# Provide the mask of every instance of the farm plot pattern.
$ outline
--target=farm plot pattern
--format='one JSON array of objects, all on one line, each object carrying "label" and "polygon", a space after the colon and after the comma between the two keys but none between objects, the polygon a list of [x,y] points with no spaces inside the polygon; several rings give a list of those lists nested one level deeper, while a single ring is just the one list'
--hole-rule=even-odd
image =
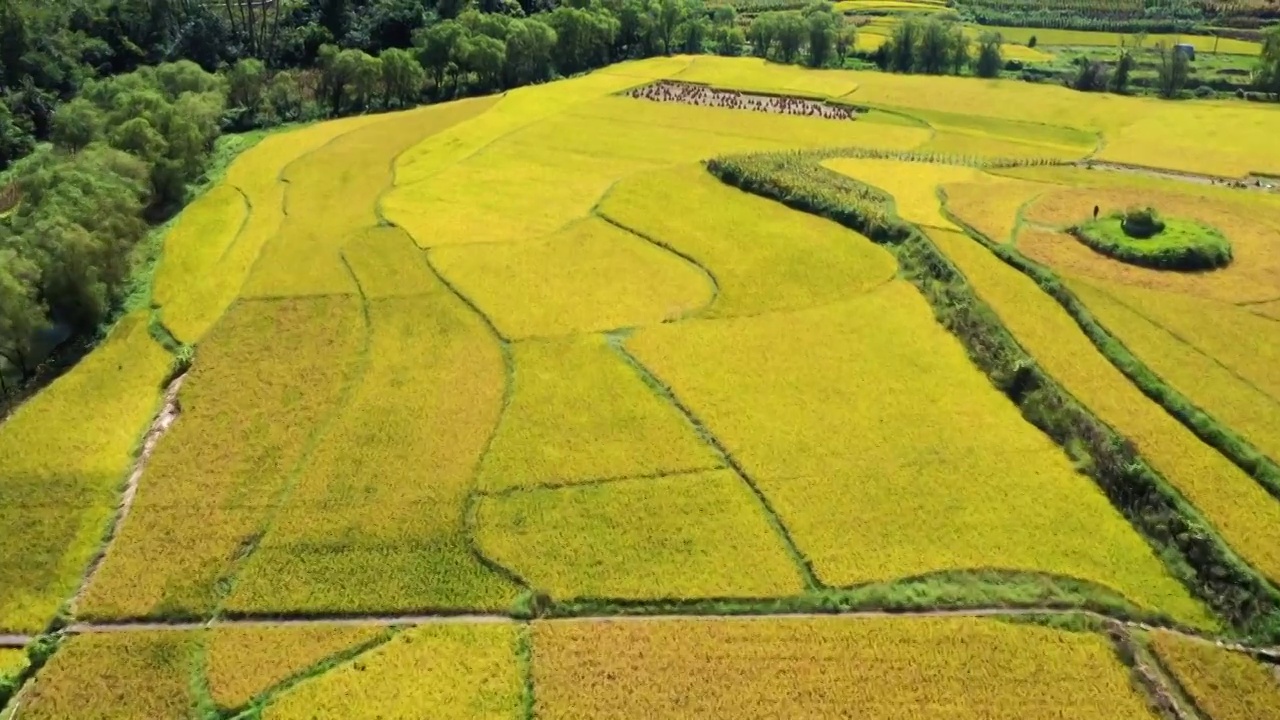
[{"label": "farm plot pattern", "polygon": [[[1053,296],[965,233],[976,231],[1056,272],[1102,327],[1167,385],[1274,460],[1280,453],[1279,198],[1208,185],[1206,175],[1280,171],[1263,107],[1089,95],[1024,83],[801,69],[744,59],[671,57],[619,64],[579,77],[414,110],[327,122],[266,137],[236,159],[222,182],[189,206],[168,234],[149,309],[125,316],[91,355],[0,424],[0,634],[54,632],[62,642],[43,668],[14,667],[24,683],[16,718],[420,718],[635,717],[1156,718],[1112,640],[1150,641],[1165,670],[1213,720],[1265,716],[1270,688],[1243,655],[1188,639],[1189,628],[1258,644],[1279,639],[1210,612],[1177,559],[1131,525],[1065,449],[1035,428],[965,353],[945,304],[929,305],[907,249],[876,243],[844,225],[724,184],[701,163],[724,154],[858,147],[813,172],[814,183],[851,178],[884,191],[898,216],[922,230],[1041,368],[1134,448],[1259,576],[1280,582],[1280,499],[1133,384]],[[1234,263],[1213,273],[1167,273],[1121,265],[1086,249],[1063,231],[1092,213],[1139,203],[1218,226],[1236,247]],[[623,90],[664,79],[866,107],[850,121],[622,97]],[[143,432],[177,369],[161,342],[168,334],[195,347],[168,429],[144,460],[136,495],[113,516]],[[820,616],[888,608],[908,612],[1045,613],[1043,618]],[[1235,122],[1232,133],[1199,133],[1193,148],[1175,132]],[[1091,172],[1058,164],[1088,157],[1112,168]],[[1116,161],[1194,173],[1189,176],[1118,168]],[[1122,624],[1136,617],[1165,629],[1150,635]]]}]

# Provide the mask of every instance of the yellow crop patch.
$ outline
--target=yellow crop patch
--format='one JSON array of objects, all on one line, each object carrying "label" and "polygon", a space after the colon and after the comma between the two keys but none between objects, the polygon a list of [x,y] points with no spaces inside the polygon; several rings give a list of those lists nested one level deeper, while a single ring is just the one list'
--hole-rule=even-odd
[{"label": "yellow crop patch", "polygon": [[818,305],[862,293],[891,279],[897,264],[888,252],[840,225],[726,186],[699,166],[684,166],[629,178],[618,183],[602,201],[599,211],[606,217],[694,259],[714,277],[719,291],[706,316],[744,315]]},{"label": "yellow crop patch", "polygon": [[1219,648],[1210,643],[1190,639],[1168,632],[1157,631],[1151,634],[1151,643],[1157,655],[1202,713],[1216,720],[1280,720],[1280,683],[1275,676],[1275,671],[1244,654]]},{"label": "yellow crop patch", "polygon": [[719,87],[743,90],[757,90],[777,92],[792,92],[803,95],[808,94],[835,98],[852,93],[859,85],[854,73],[841,70],[807,70],[798,66],[770,62],[756,58],[733,58],[705,55],[693,58],[687,69],[677,74],[675,78],[682,81],[707,83]]},{"label": "yellow crop patch", "polygon": [[979,182],[946,183],[939,186],[946,196],[946,209],[992,241],[998,243],[1012,242],[1020,221],[1020,215],[1026,204],[1040,194],[1053,188],[1049,185],[1013,179],[995,186],[985,179]]},{"label": "yellow crop patch", "polygon": [[361,231],[378,223],[377,206],[381,193],[392,185],[394,159],[421,139],[480,114],[494,102],[493,97],[431,106],[388,115],[380,122],[348,132],[287,166],[282,177],[289,184],[284,202],[286,216],[277,234],[267,243],[242,292],[243,296],[289,296],[352,293],[356,290],[339,254],[342,246]]},{"label": "yellow crop patch", "polygon": [[263,720],[313,720],[317,718],[378,718],[382,720],[417,720],[427,709],[432,720],[517,720],[521,717],[522,687],[516,659],[517,625],[505,624],[447,624],[421,627],[403,632],[385,644],[318,677],[304,681],[274,701],[262,713]]},{"label": "yellow crop patch", "polygon": [[[1067,458],[973,367],[960,344],[935,323],[931,310],[914,288],[901,280],[860,298],[818,309],[746,319],[691,322],[642,330],[627,345],[697,415],[760,485],[822,580],[837,586],[915,576],[945,569],[996,568],[1055,573],[1100,583],[1141,605],[1194,621],[1204,621],[1203,611],[1165,571],[1151,550],[1087,478],[1074,472]],[[795,352],[776,352],[777,338],[784,335]]]},{"label": "yellow crop patch", "polygon": [[79,635],[68,638],[38,675],[29,692],[22,695],[21,720],[123,720],[178,719],[191,717],[195,704],[190,679],[194,667],[197,636],[191,631],[131,631]]},{"label": "yellow crop patch", "polygon": [[[1097,159],[1236,177],[1240,177],[1252,172],[1280,172],[1280,144],[1274,142],[1274,118],[1245,103],[1217,102],[1167,104],[1168,110],[1144,113],[1143,117],[1108,134],[1107,144],[1098,154]],[[1191,135],[1211,126],[1230,127],[1231,133],[1203,133],[1206,142],[1197,142]]]},{"label": "yellow crop patch", "polygon": [[[1005,42],[1025,44],[1033,37],[1037,37],[1037,44],[1044,46],[1100,46],[1112,48],[1119,47],[1122,43],[1131,46],[1136,45],[1136,38],[1131,35],[1113,32],[1023,27],[985,26],[974,30],[999,32]],[[1260,51],[1260,43],[1228,38],[1218,38],[1206,35],[1152,33],[1145,35],[1141,47],[1150,48],[1161,42],[1168,44],[1183,43],[1191,44],[1198,52],[1205,53],[1219,52],[1229,54],[1257,55]]]},{"label": "yellow crop patch", "polygon": [[225,626],[208,630],[205,669],[211,698],[222,708],[231,709],[242,707],[254,698],[322,661],[343,651],[355,648],[376,638],[387,630],[376,626]]},{"label": "yellow crop patch", "polygon": [[586,216],[604,193],[617,179],[652,165],[634,160],[593,156],[548,148],[536,148],[503,141],[433,177],[430,181],[405,187],[384,199],[387,216],[407,230],[422,248],[458,243],[507,242],[534,239],[554,233],[576,219]]},{"label": "yellow crop patch", "polygon": [[0,681],[6,678],[15,678],[25,671],[29,664],[27,652],[23,649],[0,648]]},{"label": "yellow crop patch", "polygon": [[1202,442],[1162,408],[1151,401],[1098,351],[1070,316],[1029,278],[1007,265],[970,238],[954,233],[930,234],[1019,341],[1055,380],[1111,427],[1134,442],[1146,461],[1199,509],[1232,548],[1266,576],[1280,579],[1280,545],[1275,544],[1271,528],[1280,527],[1280,505],[1255,481],[1220,454]]},{"label": "yellow crop patch", "polygon": [[1067,274],[1204,297],[1225,302],[1249,302],[1280,297],[1280,245],[1273,240],[1280,229],[1280,210],[1245,198],[1229,201],[1199,194],[1163,192],[1149,189],[1091,188],[1063,188],[1043,194],[1027,207],[1025,217],[1029,222],[1061,228],[1090,219],[1095,204],[1103,215],[1135,205],[1151,206],[1167,215],[1202,222],[1220,230],[1233,245],[1233,261],[1226,267],[1213,272],[1195,273],[1166,272],[1123,263],[1096,253],[1070,235],[1029,226],[1019,235],[1018,246],[1026,255]]},{"label": "yellow crop patch", "polygon": [[214,187],[187,206],[165,238],[163,255],[156,270],[153,292],[154,302],[165,307],[180,297],[189,285],[214,269],[236,240],[249,213],[248,200],[235,186],[223,184]]},{"label": "yellow crop patch", "polygon": [[351,269],[363,295],[370,300],[419,295],[438,290],[438,281],[430,272],[423,252],[401,228],[381,226],[363,230],[342,248],[342,257]]},{"label": "yellow crop patch", "polygon": [[219,578],[256,534],[320,424],[338,407],[344,385],[353,373],[365,332],[358,302],[348,296],[280,301],[242,301],[229,310],[199,350],[195,365],[180,394],[181,414],[157,447],[142,478],[135,503],[82,605],[85,616],[96,618],[208,613],[217,601]]},{"label": "yellow crop patch", "polygon": [[100,542],[118,500],[117,491],[129,468],[132,449],[156,412],[163,380],[170,367],[170,356],[148,334],[145,311],[126,316],[112,330],[105,341],[67,373],[22,406],[0,426],[0,632],[38,633],[42,632],[62,601],[72,594]]},{"label": "yellow crop patch", "polygon": [[799,573],[767,519],[764,510],[742,480],[729,469],[690,474],[622,480],[561,488],[519,491],[482,499],[477,514],[477,541],[485,554],[524,577],[532,586],[557,598],[598,597],[634,599],[654,598],[767,597],[797,594],[803,589]]},{"label": "yellow crop patch", "polygon": [[1097,635],[978,619],[756,619],[708,620],[555,621],[534,623],[534,678],[537,716],[546,720],[634,718],[852,717],[894,720],[939,716],[961,720],[1021,720],[1070,716],[1082,720],[1155,720],[1107,641]]},{"label": "yellow crop patch", "polygon": [[557,485],[621,477],[667,474],[720,467],[721,462],[709,446],[702,442],[687,419],[672,405],[650,388],[602,336],[519,342],[513,345],[513,394],[481,467],[478,484],[483,491],[497,491],[529,485]]},{"label": "yellow crop patch", "polygon": [[505,337],[551,336],[653,324],[677,319],[698,311],[711,302],[715,286],[701,269],[663,248],[598,218],[588,218],[541,240],[516,243],[491,243],[439,247],[431,251],[431,259],[443,276],[480,307]]},{"label": "yellow crop patch", "polygon": [[248,560],[226,605],[232,610],[250,612],[366,612],[441,608],[504,609],[514,600],[518,589],[477,561],[464,528],[464,512],[480,456],[497,423],[502,403],[504,366],[498,346],[476,315],[424,271],[422,282],[428,294],[370,301],[368,311],[372,334],[367,363],[359,384],[329,425],[256,552]]},{"label": "yellow crop patch", "polygon": [[993,194],[998,192],[1003,179],[990,176],[975,168],[955,165],[905,162],[895,160],[840,158],[823,161],[825,167],[881,189],[893,196],[897,214],[904,219],[920,225],[950,229],[957,229],[955,225],[941,215],[937,187],[944,183],[980,182],[988,184]]},{"label": "yellow crop patch", "polygon": [[1069,281],[1070,286],[1104,326],[1153,371],[1198,406],[1239,433],[1270,457],[1280,457],[1280,384],[1273,371],[1280,359],[1280,325],[1231,305],[1220,304],[1198,298],[1136,289],[1097,281]]},{"label": "yellow crop patch", "polygon": [[1257,315],[1275,320],[1280,320],[1280,300],[1246,306],[1247,310]]}]

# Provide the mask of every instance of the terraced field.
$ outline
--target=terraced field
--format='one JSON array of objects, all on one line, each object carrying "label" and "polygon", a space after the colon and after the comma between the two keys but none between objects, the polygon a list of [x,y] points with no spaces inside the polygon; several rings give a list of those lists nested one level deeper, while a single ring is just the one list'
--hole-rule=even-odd
[{"label": "terraced field", "polygon": [[[1266,664],[1280,657],[1280,451],[1280,195],[1207,184],[1208,176],[1280,171],[1269,111],[1255,106],[1088,96],[1039,85],[787,68],[745,59],[671,57],[631,63],[495,96],[313,125],[268,137],[235,160],[225,180],[188,207],[168,235],[154,284],[155,312],[126,316],[87,359],[0,424],[0,681],[12,720],[51,718],[419,718],[735,717],[1000,718],[1268,718],[1280,687]],[[1070,233],[1078,222],[1137,204],[1220,229],[1234,250],[1228,267],[1195,273],[1132,266],[1090,250]],[[664,78],[863,106],[853,121],[642,100],[621,93]],[[190,370],[154,338],[194,345]],[[1208,115],[1233,132],[1181,136]],[[1147,167],[1086,170],[1078,160]]]}]

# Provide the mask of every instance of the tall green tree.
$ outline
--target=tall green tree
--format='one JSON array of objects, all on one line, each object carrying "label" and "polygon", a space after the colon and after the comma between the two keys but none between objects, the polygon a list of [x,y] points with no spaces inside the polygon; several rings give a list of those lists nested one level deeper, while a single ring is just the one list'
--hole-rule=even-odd
[{"label": "tall green tree", "polygon": [[1261,91],[1280,98],[1280,25],[1272,27],[1265,32],[1258,63],[1255,73],[1255,86]]},{"label": "tall green tree", "polygon": [[974,73],[980,77],[987,78],[998,77],[1003,66],[1002,47],[1002,38],[999,33],[987,32],[981,35],[979,39],[979,48],[974,65]]},{"label": "tall green tree", "polygon": [[380,55],[383,87],[385,95],[384,104],[388,107],[402,107],[416,103],[420,97],[425,78],[424,70],[408,50],[393,48],[385,51]]},{"label": "tall green tree", "polygon": [[1157,66],[1157,89],[1160,96],[1169,99],[1176,98],[1186,86],[1190,75],[1190,63],[1187,54],[1161,40],[1155,47],[1158,59]]}]

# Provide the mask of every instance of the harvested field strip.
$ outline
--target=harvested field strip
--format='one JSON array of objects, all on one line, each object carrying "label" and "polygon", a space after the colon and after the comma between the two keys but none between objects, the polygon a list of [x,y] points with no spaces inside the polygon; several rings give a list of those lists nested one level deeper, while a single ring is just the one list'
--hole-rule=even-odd
[{"label": "harvested field strip", "polygon": [[[824,583],[836,586],[903,578],[944,570],[996,568],[1057,573],[1097,582],[1148,608],[1158,609],[1191,623],[1204,622],[1204,612],[1166,572],[1150,549],[1050,440],[1029,427],[966,358],[962,347],[935,324],[928,306],[908,284],[898,281],[857,299],[817,309],[736,320],[696,321],[642,330],[629,339],[627,348],[688,404],[764,492]],[[772,349],[781,332],[805,353],[778,353]],[[858,503],[838,502],[856,493]],[[919,517],[933,518],[926,528]]]},{"label": "harvested field strip", "polygon": [[261,713],[262,720],[310,720],[317,717],[358,717],[401,718],[421,717],[423,708],[430,708],[432,720],[521,718],[523,687],[517,663],[518,628],[513,625],[442,625],[418,628],[398,634],[385,644],[313,679],[306,680],[273,699]]},{"label": "harvested field strip", "polygon": [[606,218],[696,261],[713,275],[720,292],[704,316],[717,317],[752,314],[820,305],[865,292],[892,279],[896,266],[890,254],[870,243],[857,242],[849,231],[829,221],[803,214],[725,186],[698,166],[685,166],[628,178],[618,183],[601,202],[598,212]]},{"label": "harvested field strip", "polygon": [[[946,183],[939,186],[938,191],[944,199],[945,209],[996,243],[1004,244],[1013,242],[1022,220],[1022,213],[1027,204],[1043,193],[1053,188],[1052,185],[1028,181],[1014,180],[995,186],[985,181],[962,183]],[[998,187],[1000,192],[993,192],[993,187]]]},{"label": "harvested field strip", "polygon": [[370,642],[386,637],[387,629],[374,626],[357,626],[251,627],[228,626],[210,629],[205,636],[207,680],[212,699],[220,707],[226,709],[241,708],[255,698],[332,656],[367,646]]},{"label": "harvested field strip", "polygon": [[482,322],[419,262],[421,295],[370,300],[367,308],[372,330],[369,364],[360,383],[301,472],[300,477],[258,547],[246,563],[224,608],[231,613],[340,613],[417,611],[429,609],[503,609],[515,600],[519,587],[481,562],[472,549],[464,522],[468,499],[482,453],[499,420],[504,392],[504,357]]},{"label": "harvested field strip", "polygon": [[[80,605],[86,618],[129,618],[153,616],[203,616],[212,611],[219,595],[219,582],[239,553],[250,547],[281,489],[303,459],[318,427],[333,413],[355,369],[366,331],[358,301],[350,296],[276,301],[242,301],[231,308],[200,347],[197,361],[178,397],[184,414],[158,446],[143,477],[134,508]],[[317,351],[316,338],[324,339],[324,349]]]},{"label": "harvested field strip", "polygon": [[[1280,296],[1280,252],[1273,238],[1280,229],[1280,207],[1250,202],[1237,195],[1233,202],[1210,195],[1141,190],[1066,188],[1044,193],[1026,208],[1025,219],[1041,227],[1028,227],[1019,234],[1018,246],[1023,254],[1061,273],[1145,288],[1201,297],[1225,303],[1258,302]],[[1167,272],[1120,263],[1095,252],[1070,235],[1045,229],[1065,227],[1087,219],[1096,204],[1103,215],[1132,206],[1152,206],[1183,219],[1198,221],[1222,231],[1233,246],[1234,261],[1226,267],[1210,273]]]},{"label": "harvested field strip", "polygon": [[973,284],[979,296],[995,310],[1006,327],[1056,381],[1116,431],[1133,440],[1145,459],[1191,502],[1210,522],[1237,553],[1268,577],[1280,577],[1280,548],[1269,538],[1270,528],[1280,526],[1280,506],[1256,482],[1151,401],[1101,353],[1062,307],[1026,276],[1001,261],[975,241],[956,233],[935,233],[930,236]]},{"label": "harvested field strip", "polygon": [[234,185],[222,184],[216,186],[189,204],[183,211],[165,238],[163,253],[155,273],[152,302],[161,306],[166,306],[177,301],[187,290],[192,281],[212,272],[239,235],[250,211],[248,198]]},{"label": "harvested field strip", "polygon": [[714,450],[701,441],[694,426],[675,408],[653,393],[601,335],[542,341],[528,341],[512,344],[514,390],[497,432],[481,464],[478,487],[487,493],[533,485],[544,486],[588,481],[599,478],[666,474],[715,468],[722,465]]},{"label": "harvested field strip", "polygon": [[85,635],[68,638],[38,675],[22,699],[21,720],[143,720],[191,717],[196,704],[190,681],[194,668],[198,640],[195,632],[162,631]]},{"label": "harvested field strip", "polygon": [[853,623],[817,619],[711,621],[689,620],[631,623],[557,621],[533,623],[533,672],[538,718],[616,718],[863,717],[884,720],[942,714],[954,718],[1051,718],[1069,709],[1072,718],[1155,719],[1140,693],[1130,686],[1127,673],[1105,637],[974,619],[887,619]]},{"label": "harvested field strip", "polygon": [[759,503],[731,469],[623,480],[597,485],[523,491],[481,499],[477,512],[476,538],[485,554],[526,578],[531,586],[556,598],[600,597],[621,599],[763,597],[791,595],[803,590],[802,580]]},{"label": "harvested field strip", "polygon": [[1247,654],[1231,652],[1206,643],[1196,642],[1168,632],[1157,631],[1151,634],[1151,643],[1159,659],[1169,670],[1180,686],[1195,703],[1201,714],[1214,720],[1280,720],[1280,681],[1275,674],[1275,670],[1252,659]]},{"label": "harvested field strip", "polygon": [[671,321],[700,310],[712,301],[714,288],[696,266],[598,218],[589,217],[540,240],[511,243],[444,246],[430,251],[433,264],[492,320],[505,337],[518,338],[592,332]]},{"label": "harvested field strip", "polygon": [[711,107],[818,118],[829,120],[855,120],[857,115],[857,109],[851,106],[828,103],[818,99],[789,95],[771,95],[747,93],[733,90],[724,90],[700,84],[663,80],[628,90],[624,94],[629,97],[656,102],[671,102],[704,107]]},{"label": "harvested field strip", "polygon": [[17,410],[0,427],[0,579],[0,632],[38,633],[44,629],[62,602],[74,592],[107,527],[130,464],[132,450],[153,416],[172,358],[148,334],[146,312],[140,311],[124,317],[95,350],[64,375]]},{"label": "harvested field strip", "polygon": [[[1266,381],[1262,357],[1280,341],[1280,328],[1235,306],[1218,304],[1195,298],[1133,289],[1097,281],[1068,281],[1068,286],[1108,330],[1157,375],[1218,422],[1222,422],[1271,458],[1280,457],[1280,401],[1253,380]],[[1276,337],[1269,341],[1266,335],[1239,335],[1237,346],[1226,342],[1234,330],[1243,330],[1238,321],[1244,317]],[[1279,479],[1267,474],[1258,478],[1270,492],[1280,498],[1280,483],[1264,481]],[[1176,316],[1178,312],[1192,312],[1189,323]]]},{"label": "harvested field strip", "polygon": [[268,297],[354,293],[351,278],[340,258],[341,247],[359,231],[378,225],[377,204],[380,196],[393,182],[393,163],[401,153],[428,136],[481,114],[497,100],[493,98],[481,98],[437,105],[386,115],[381,121],[350,131],[286,166],[281,177],[287,184],[286,215],[277,234],[266,244],[241,293],[247,297]]},{"label": "harvested field strip", "polygon": [[285,185],[280,178],[287,165],[335,138],[382,118],[378,116],[360,116],[316,124],[296,130],[269,136],[237,157],[228,170],[223,184],[239,190],[247,203],[248,215],[232,242],[225,247],[215,263],[198,276],[183,276],[176,279],[182,289],[162,303],[161,316],[166,327],[181,341],[194,344],[200,340],[235,300],[265,244],[276,234],[285,218]]}]

